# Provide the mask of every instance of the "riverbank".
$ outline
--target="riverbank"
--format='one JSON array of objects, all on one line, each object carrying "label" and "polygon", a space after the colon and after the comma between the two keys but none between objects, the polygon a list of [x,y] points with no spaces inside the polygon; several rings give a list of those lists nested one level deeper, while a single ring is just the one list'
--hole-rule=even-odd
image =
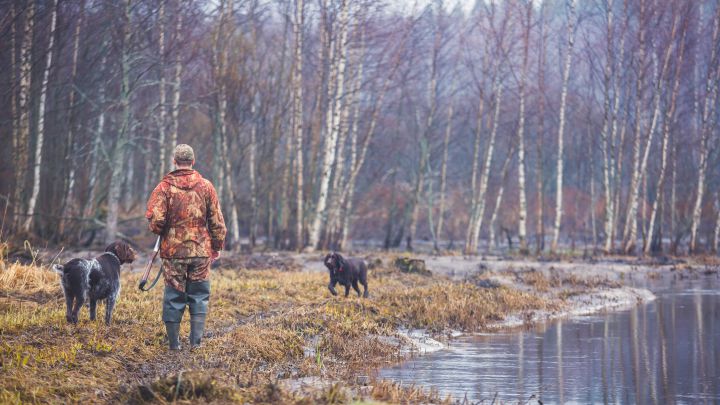
[{"label": "riverbank", "polygon": [[[460,276],[434,269],[432,260],[426,260],[433,276],[402,273],[392,266],[393,256],[381,255],[371,257],[370,299],[331,297],[325,287],[327,279],[318,255],[261,255],[225,259],[213,275],[212,314],[202,349],[168,354],[163,343],[164,332],[160,319],[161,287],[144,294],[135,289],[140,273],[128,271],[122,273],[123,291],[111,327],[88,320],[87,310],[83,310],[79,326],[65,325],[62,294],[57,276],[45,267],[14,265],[0,261],[0,325],[2,370],[5,377],[0,382],[0,402],[162,402],[176,399],[224,402],[274,402],[337,403],[358,399],[390,402],[415,401],[443,402],[444,398],[418,387],[406,387],[373,379],[374,371],[414,353],[440,349],[455,335],[519,326],[585,311],[603,311],[652,299],[644,290],[627,286],[613,277],[595,274],[585,277],[563,269],[551,270],[532,265],[495,268],[478,259],[474,270]],[[189,332],[184,324],[183,337]]]}]

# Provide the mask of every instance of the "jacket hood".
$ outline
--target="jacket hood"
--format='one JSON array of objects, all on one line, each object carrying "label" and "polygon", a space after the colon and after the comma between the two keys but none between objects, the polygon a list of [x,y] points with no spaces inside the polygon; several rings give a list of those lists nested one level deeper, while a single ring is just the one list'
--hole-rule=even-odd
[{"label": "jacket hood", "polygon": [[163,181],[170,185],[184,190],[188,190],[193,188],[198,183],[203,179],[201,175],[196,171],[191,169],[180,169],[171,172],[164,176]]}]

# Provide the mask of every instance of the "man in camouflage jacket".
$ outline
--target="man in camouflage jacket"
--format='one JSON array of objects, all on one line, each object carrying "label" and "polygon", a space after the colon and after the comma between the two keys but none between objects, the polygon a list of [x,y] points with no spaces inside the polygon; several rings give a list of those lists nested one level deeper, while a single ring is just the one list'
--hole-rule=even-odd
[{"label": "man in camouflage jacket", "polygon": [[203,334],[210,293],[210,265],[224,247],[226,229],[217,194],[212,184],[192,168],[195,162],[193,149],[188,145],[181,144],[176,147],[174,155],[175,170],[166,175],[153,191],[147,204],[146,216],[151,231],[161,237],[160,255],[163,261],[165,286],[162,317],[165,324],[171,350],[179,350],[179,332],[180,324],[186,305],[189,309],[191,320],[190,343],[192,347],[199,346]]}]

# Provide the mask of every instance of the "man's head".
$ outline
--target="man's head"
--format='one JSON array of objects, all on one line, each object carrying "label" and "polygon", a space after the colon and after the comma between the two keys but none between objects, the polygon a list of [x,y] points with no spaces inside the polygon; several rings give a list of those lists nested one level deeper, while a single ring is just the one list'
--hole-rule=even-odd
[{"label": "man's head", "polygon": [[185,168],[192,168],[195,162],[194,151],[189,145],[185,144],[178,144],[175,149],[174,154],[174,161],[175,165],[178,169]]}]

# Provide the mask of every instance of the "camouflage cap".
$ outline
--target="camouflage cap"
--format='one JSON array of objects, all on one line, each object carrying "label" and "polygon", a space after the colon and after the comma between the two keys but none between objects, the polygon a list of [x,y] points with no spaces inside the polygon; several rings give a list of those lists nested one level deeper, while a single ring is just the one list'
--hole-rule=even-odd
[{"label": "camouflage cap", "polygon": [[178,144],[175,149],[174,154],[174,158],[176,162],[181,163],[191,163],[195,160],[194,153],[192,147],[186,144]]}]

